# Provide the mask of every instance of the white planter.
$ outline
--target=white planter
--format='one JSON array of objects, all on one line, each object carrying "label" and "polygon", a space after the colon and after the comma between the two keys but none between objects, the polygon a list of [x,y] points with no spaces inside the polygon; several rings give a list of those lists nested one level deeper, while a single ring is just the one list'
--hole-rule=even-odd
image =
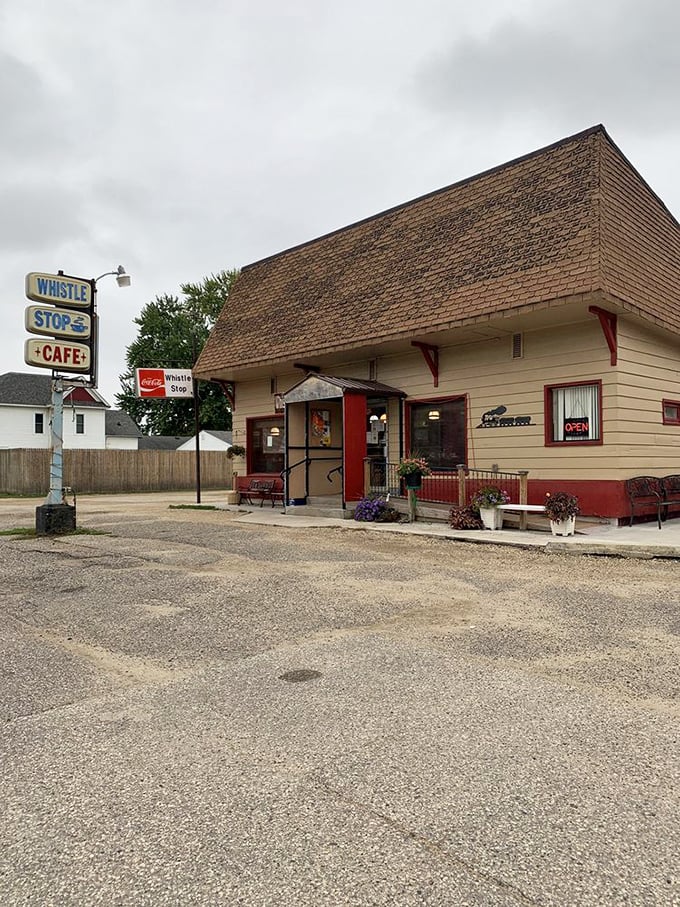
[{"label": "white planter", "polygon": [[483,524],[486,529],[495,530],[502,529],[503,521],[503,511],[502,511],[495,507],[490,507],[488,508],[480,508],[479,513]]},{"label": "white planter", "polygon": [[575,531],[575,521],[576,517],[572,516],[560,521],[550,520],[551,529],[553,536],[567,536],[574,535]]}]

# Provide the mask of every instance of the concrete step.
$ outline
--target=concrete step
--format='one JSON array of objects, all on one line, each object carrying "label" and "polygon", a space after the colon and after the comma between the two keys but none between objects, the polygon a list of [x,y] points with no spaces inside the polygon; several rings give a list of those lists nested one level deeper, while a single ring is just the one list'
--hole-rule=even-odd
[{"label": "concrete step", "polygon": [[332,519],[350,519],[352,514],[345,510],[341,507],[337,506],[337,499],[335,499],[335,506],[320,506],[308,504],[304,505],[300,505],[286,506],[286,515],[306,517],[320,517]]}]

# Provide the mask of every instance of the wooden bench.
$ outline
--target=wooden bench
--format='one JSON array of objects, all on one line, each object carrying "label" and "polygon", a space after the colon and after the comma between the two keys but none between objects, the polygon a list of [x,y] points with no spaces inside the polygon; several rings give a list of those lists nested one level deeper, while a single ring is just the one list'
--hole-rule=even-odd
[{"label": "wooden bench", "polygon": [[265,500],[270,500],[273,508],[276,501],[280,500],[283,504],[284,495],[283,490],[277,489],[275,480],[252,479],[247,487],[241,491],[241,497],[247,503],[254,507],[253,498],[260,501],[260,507],[262,507]]},{"label": "wooden bench", "polygon": [[511,503],[496,505],[499,510],[517,512],[520,514],[519,523],[519,528],[524,531],[527,527],[528,513],[546,513],[546,508],[542,505],[516,504]]}]

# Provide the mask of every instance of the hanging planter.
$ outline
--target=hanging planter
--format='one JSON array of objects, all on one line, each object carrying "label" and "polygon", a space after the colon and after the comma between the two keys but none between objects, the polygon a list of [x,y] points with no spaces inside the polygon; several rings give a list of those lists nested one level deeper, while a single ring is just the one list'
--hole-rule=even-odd
[{"label": "hanging planter", "polygon": [[503,521],[503,511],[496,507],[480,507],[479,512],[484,528],[491,530],[498,530],[502,529]]},{"label": "hanging planter", "polygon": [[431,475],[431,471],[426,460],[421,457],[413,456],[409,456],[402,459],[397,468],[397,473],[399,477],[403,479],[405,488],[412,490],[416,490],[420,488],[422,483],[422,477]]}]

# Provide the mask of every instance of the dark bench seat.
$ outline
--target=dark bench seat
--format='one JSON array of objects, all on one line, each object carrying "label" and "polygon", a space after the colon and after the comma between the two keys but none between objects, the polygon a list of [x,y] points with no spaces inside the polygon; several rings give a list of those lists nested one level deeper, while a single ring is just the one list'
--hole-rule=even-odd
[{"label": "dark bench seat", "polygon": [[277,501],[283,503],[284,499],[284,493],[282,488],[277,488],[277,481],[274,479],[251,479],[247,487],[241,489],[241,496],[244,501],[254,507],[253,499],[259,500],[261,508],[265,500],[270,500],[272,508]]},{"label": "dark bench seat", "polygon": [[670,508],[674,503],[680,505],[680,475],[674,474],[663,477],[645,476],[638,476],[625,480],[625,486],[630,504],[630,517],[629,526],[633,524],[634,513],[636,508],[652,508],[656,509],[658,529],[661,529],[662,521],[667,519]]}]

